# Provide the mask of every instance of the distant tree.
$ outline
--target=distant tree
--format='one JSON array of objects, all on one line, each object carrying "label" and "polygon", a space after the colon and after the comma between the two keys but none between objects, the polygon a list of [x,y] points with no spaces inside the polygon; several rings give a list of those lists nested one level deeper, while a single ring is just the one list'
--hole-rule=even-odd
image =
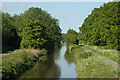
[{"label": "distant tree", "polygon": [[62,33],[62,40],[65,40],[65,33]]},{"label": "distant tree", "polygon": [[69,29],[66,34],[65,37],[65,41],[69,44],[70,43],[77,44],[78,35],[77,32],[72,29]]},{"label": "distant tree", "polygon": [[114,0],[111,2],[119,2],[119,0]]}]

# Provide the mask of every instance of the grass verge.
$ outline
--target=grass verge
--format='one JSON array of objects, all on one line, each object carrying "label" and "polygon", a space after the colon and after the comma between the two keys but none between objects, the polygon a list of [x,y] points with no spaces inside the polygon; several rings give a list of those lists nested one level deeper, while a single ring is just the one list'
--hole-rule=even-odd
[{"label": "grass verge", "polygon": [[0,80],[2,79],[2,56],[0,54]]},{"label": "grass verge", "polygon": [[103,49],[105,48],[98,46],[100,47],[96,46],[86,45],[84,47],[93,51],[94,52],[106,57],[120,64],[119,58],[118,55],[118,51],[117,50],[107,49]]},{"label": "grass verge", "polygon": [[116,67],[113,65],[104,60],[96,55],[92,54],[94,53],[88,52],[87,52],[83,49],[79,47],[74,46],[76,47],[73,47],[72,52],[71,50],[71,54],[74,54],[74,60],[76,65],[77,75],[78,73],[77,77],[80,78],[118,78],[118,67]]},{"label": "grass verge", "polygon": [[7,54],[7,55],[2,56],[2,79],[8,79],[12,80],[10,79],[14,80],[13,79],[18,77],[21,73],[34,66],[34,65],[39,59],[39,57],[42,61],[41,57],[46,54],[47,54],[47,51],[44,49],[40,50],[34,49],[18,49],[20,50],[16,50],[12,52]]}]

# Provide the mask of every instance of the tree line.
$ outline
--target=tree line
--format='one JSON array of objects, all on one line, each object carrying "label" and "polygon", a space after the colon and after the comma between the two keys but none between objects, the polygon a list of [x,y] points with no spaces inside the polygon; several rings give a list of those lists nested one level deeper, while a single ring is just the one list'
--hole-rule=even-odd
[{"label": "tree line", "polygon": [[94,8],[94,9],[90,15],[88,15],[88,16],[84,21],[84,22],[80,28],[79,27],[80,31],[79,36],[80,40],[84,41],[84,43],[93,45],[102,46],[107,46],[109,48],[116,49],[118,50],[120,46],[119,44],[120,40],[120,35],[119,37],[120,31],[120,23],[119,19],[120,17],[120,13],[119,9],[120,1],[118,2],[109,2],[105,4],[99,8]]},{"label": "tree line", "polygon": [[68,44],[78,44],[78,34],[75,30],[71,29],[69,29],[66,34],[62,34],[63,37],[63,41],[64,39],[67,43]]},{"label": "tree line", "polygon": [[31,48],[40,49],[44,48],[49,51],[52,49],[54,49],[54,46],[60,42],[62,36],[61,35],[61,31],[62,31],[59,25],[58,19],[53,18],[48,12],[43,10],[40,8],[34,7],[32,7],[30,8],[24,12],[18,15],[14,14],[14,16],[12,16],[8,13],[3,13],[5,12],[0,13],[2,14],[2,52],[7,52],[7,51],[16,49],[21,48]]},{"label": "tree line", "polygon": [[105,4],[99,7],[101,8],[94,8],[94,9],[88,17],[84,20],[84,22],[81,27],[79,27],[80,32],[78,33],[71,29],[70,28],[66,34],[63,34],[64,38],[67,42],[68,43],[73,43],[73,44],[77,43],[77,39],[78,39],[80,44],[81,43],[92,45],[102,46],[106,46],[106,48],[117,49],[115,50],[120,50],[120,43],[119,45],[120,41],[120,35],[119,37],[120,31],[120,1],[118,2],[113,2],[103,3]]}]

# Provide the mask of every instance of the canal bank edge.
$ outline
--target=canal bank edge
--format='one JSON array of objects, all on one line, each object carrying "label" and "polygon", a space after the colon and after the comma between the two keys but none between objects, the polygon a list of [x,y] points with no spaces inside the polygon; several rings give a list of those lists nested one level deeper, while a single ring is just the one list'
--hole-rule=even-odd
[{"label": "canal bank edge", "polygon": [[46,61],[47,59],[47,55],[46,57],[47,51],[44,49],[40,50],[36,49],[19,49],[17,50],[16,50],[12,52],[7,54],[8,55],[3,55],[2,58],[2,78],[3,80],[6,79],[11,79],[13,80],[19,76],[20,74],[33,67],[38,60],[42,61]]},{"label": "canal bank edge", "polygon": [[86,51],[77,45],[73,44],[69,44],[71,45],[67,45],[67,50],[69,50],[69,53],[73,55],[76,66],[77,73],[77,77],[80,78],[118,78],[118,67],[116,67],[113,65],[104,60],[96,55],[95,55],[91,52],[90,51]]}]

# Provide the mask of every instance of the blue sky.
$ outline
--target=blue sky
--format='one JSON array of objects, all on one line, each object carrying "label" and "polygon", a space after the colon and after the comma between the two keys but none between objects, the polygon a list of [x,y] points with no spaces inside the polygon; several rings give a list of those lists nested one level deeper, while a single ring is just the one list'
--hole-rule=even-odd
[{"label": "blue sky", "polygon": [[112,1],[114,0],[2,0],[2,2],[105,2]]},{"label": "blue sky", "polygon": [[41,8],[46,11],[52,15],[52,17],[57,18],[59,20],[59,24],[61,28],[63,33],[66,33],[69,28],[72,29],[77,30],[75,31],[79,32],[79,28],[82,24],[83,23],[85,18],[89,15],[94,8],[97,8],[101,6],[101,4],[102,6],[104,2],[3,2],[2,5],[2,11],[5,12],[10,13],[11,15],[15,14],[19,14],[23,12],[29,8],[32,7],[37,7]]}]

